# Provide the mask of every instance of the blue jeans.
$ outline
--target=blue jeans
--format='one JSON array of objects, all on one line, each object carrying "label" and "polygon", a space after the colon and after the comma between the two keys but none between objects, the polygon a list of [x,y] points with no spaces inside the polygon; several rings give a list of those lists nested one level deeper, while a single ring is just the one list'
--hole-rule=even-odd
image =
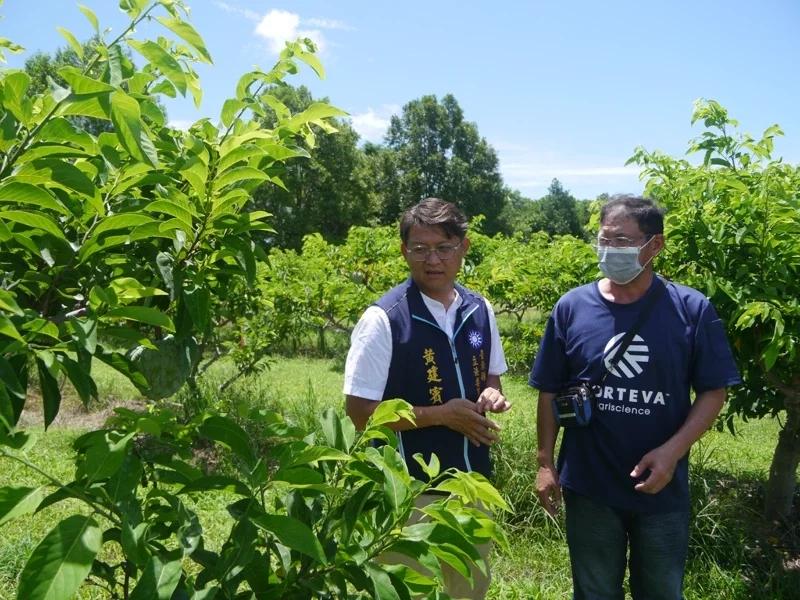
[{"label": "blue jeans", "polygon": [[689,511],[647,514],[615,509],[565,489],[566,529],[573,578],[574,600],[624,600],[623,583],[626,565],[626,555],[629,549],[630,588],[633,600],[682,600],[683,577],[688,549]]}]

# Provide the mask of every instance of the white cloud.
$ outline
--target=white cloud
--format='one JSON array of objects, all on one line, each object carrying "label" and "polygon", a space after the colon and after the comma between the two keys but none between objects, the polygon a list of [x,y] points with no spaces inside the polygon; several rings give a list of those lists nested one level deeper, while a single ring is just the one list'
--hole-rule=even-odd
[{"label": "white cloud", "polygon": [[317,29],[300,29],[300,15],[288,11],[273,9],[261,18],[255,30],[256,34],[267,41],[271,52],[278,54],[285,46],[285,42],[294,40],[300,37],[307,37],[313,40],[317,47],[318,51],[322,52],[327,45],[324,35]]},{"label": "white cloud", "polygon": [[194,121],[181,119],[177,119],[173,120],[169,120],[168,127],[181,130],[186,132],[194,123]]},{"label": "white cloud", "polygon": [[353,31],[355,29],[343,21],[332,19],[318,18],[303,19],[303,23],[309,26],[324,29],[349,31]]},{"label": "white cloud", "polygon": [[364,140],[376,143],[381,143],[390,123],[390,116],[399,112],[400,107],[396,105],[383,105],[380,110],[376,111],[370,107],[366,112],[351,115],[351,124],[356,131]]},{"label": "white cloud", "polygon": [[567,158],[563,154],[551,151],[536,151],[528,146],[502,142],[494,145],[500,161],[500,170],[507,185],[531,197],[539,197],[545,193],[553,178],[558,178],[566,188],[578,197],[591,197],[604,191],[608,192],[631,191],[641,187],[638,177],[640,170],[636,165],[624,166],[625,159],[602,156],[571,156]]},{"label": "white cloud", "polygon": [[226,12],[243,16],[248,19],[254,21],[260,21],[260,15],[254,11],[247,9],[243,9],[225,2],[220,1],[216,1],[215,5]]}]

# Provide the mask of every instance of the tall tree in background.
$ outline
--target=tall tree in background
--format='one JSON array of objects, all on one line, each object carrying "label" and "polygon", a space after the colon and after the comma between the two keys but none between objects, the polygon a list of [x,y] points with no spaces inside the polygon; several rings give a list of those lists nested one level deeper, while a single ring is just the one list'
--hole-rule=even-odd
[{"label": "tall tree in background", "polygon": [[[501,213],[506,199],[495,150],[479,135],[476,124],[465,121],[462,110],[453,95],[445,95],[440,103],[434,95],[426,95],[405,105],[400,116],[393,116],[386,137],[387,147],[396,152],[397,168],[402,209],[414,204],[424,197],[435,196],[457,203],[468,216],[482,214],[486,217],[484,229],[490,235],[501,229]],[[398,214],[390,216],[395,220]]]},{"label": "tall tree in background", "polygon": [[[335,127],[327,131],[317,130],[315,137],[315,148],[310,159],[287,164],[279,175],[287,189],[267,184],[256,191],[253,198],[254,207],[272,213],[275,227],[274,242],[281,247],[299,249],[306,234],[320,232],[327,241],[340,242],[344,240],[351,225],[368,225],[374,212],[367,182],[367,167],[363,152],[357,146],[359,135],[345,121],[335,120]],[[285,85],[271,89],[269,93],[281,104],[272,103],[279,111],[286,107],[293,115],[305,110],[315,102],[308,88]],[[265,118],[265,124],[273,126],[276,114],[272,113]]]},{"label": "tall tree in background", "polygon": [[578,213],[576,200],[562,185],[558,179],[553,179],[546,195],[534,203],[531,225],[532,231],[544,231],[551,235],[570,235],[581,239],[584,235]]},{"label": "tall tree in background", "polygon": [[400,186],[401,175],[399,169],[397,152],[385,146],[368,142],[363,147],[367,168],[367,180],[369,184],[369,192],[373,199],[377,221],[383,225],[390,225],[396,223],[400,215],[406,206]]}]

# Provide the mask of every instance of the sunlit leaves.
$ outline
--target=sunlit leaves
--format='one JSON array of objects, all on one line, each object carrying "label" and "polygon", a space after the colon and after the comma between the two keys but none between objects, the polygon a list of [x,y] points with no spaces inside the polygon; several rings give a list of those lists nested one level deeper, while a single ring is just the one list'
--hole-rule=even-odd
[{"label": "sunlit leaves", "polygon": [[655,152],[638,149],[632,160],[643,167],[649,193],[668,207],[667,236],[670,241],[663,269],[680,281],[694,286],[708,293],[725,323],[738,365],[744,376],[745,384],[734,388],[726,417],[730,426],[734,413],[754,417],[779,411],[785,406],[774,384],[796,380],[800,322],[797,299],[800,295],[797,285],[800,266],[800,213],[796,196],[800,180],[800,168],[772,159],[773,138],[783,133],[777,125],[767,128],[760,140],[736,132],[737,123],[717,101],[700,99],[695,104],[692,123],[702,123],[706,129],[690,143],[690,152],[702,153],[703,164],[699,166]]},{"label": "sunlit leaves", "polygon": [[101,529],[93,518],[79,515],[73,515],[58,523],[33,551],[22,572],[17,594],[17,598],[29,600],[59,600],[73,597],[90,570],[93,561],[101,546]]},{"label": "sunlit leaves", "polygon": [[141,119],[140,107],[136,100],[121,91],[115,91],[110,95],[111,113],[111,119],[115,127],[119,141],[132,157],[141,162],[154,166],[158,166],[158,158],[155,148],[144,124]]}]

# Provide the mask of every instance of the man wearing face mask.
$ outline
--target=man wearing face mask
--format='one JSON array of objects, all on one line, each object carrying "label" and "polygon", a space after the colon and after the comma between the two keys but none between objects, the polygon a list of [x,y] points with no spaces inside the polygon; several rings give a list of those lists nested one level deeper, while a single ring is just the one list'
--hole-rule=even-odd
[{"label": "man wearing face mask", "polygon": [[[633,600],[681,600],[689,526],[688,453],[691,446],[712,425],[724,403],[727,387],[741,382],[721,322],[709,300],[695,289],[662,280],[653,273],[652,260],[664,249],[663,211],[648,199],[627,195],[612,197],[601,209],[597,253],[603,279],[571,290],[555,304],[531,372],[529,384],[539,390],[537,431],[538,451],[537,493],[544,508],[555,516],[563,495],[575,600],[624,599],[623,583],[627,562]],[[587,425],[565,427],[557,464],[553,457],[558,428],[551,403],[559,392],[582,381],[594,386],[594,411]],[[617,345],[629,330],[636,330],[626,349]]]}]

